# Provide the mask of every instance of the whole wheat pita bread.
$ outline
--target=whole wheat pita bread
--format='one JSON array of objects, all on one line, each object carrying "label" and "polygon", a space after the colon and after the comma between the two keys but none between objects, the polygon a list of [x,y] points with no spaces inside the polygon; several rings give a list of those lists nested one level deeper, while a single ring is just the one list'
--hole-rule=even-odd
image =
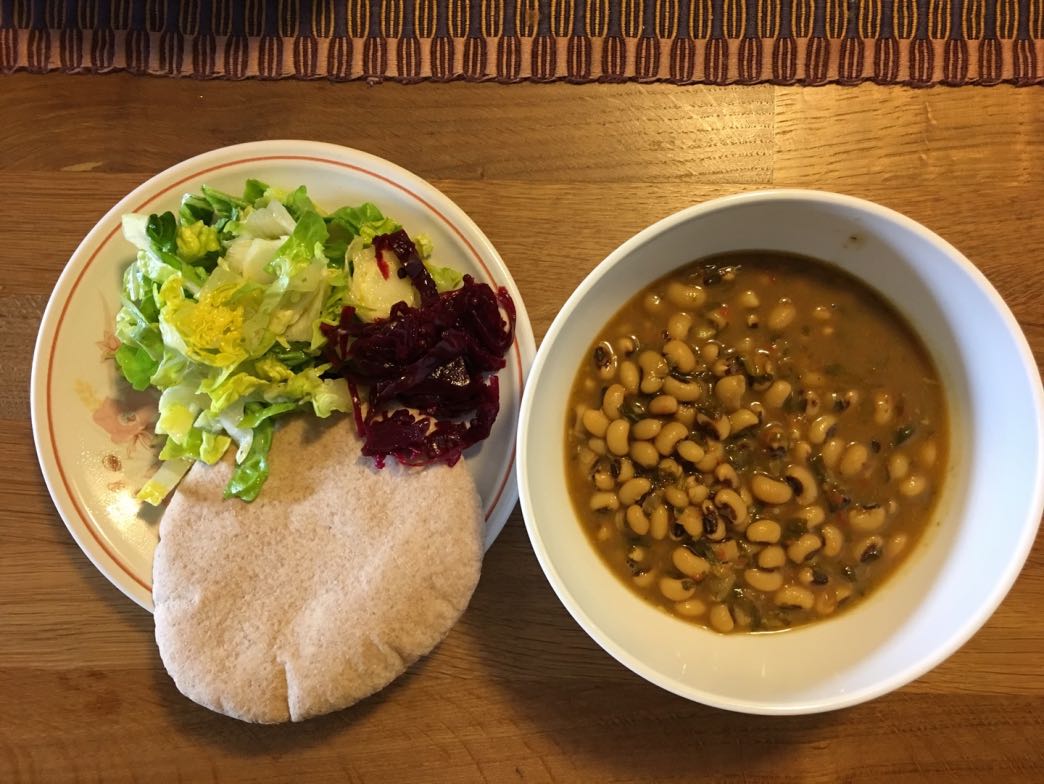
[{"label": "whole wheat pita bread", "polygon": [[380,472],[362,455],[352,422],[295,418],[276,433],[270,455],[271,476],[255,502],[221,499],[232,468],[228,461],[212,466],[196,465],[182,482],[162,518],[153,572],[156,636],[162,660],[182,693],[208,708],[247,721],[270,723],[304,719],[343,708],[384,687],[443,639],[467,605],[478,580],[481,565],[483,515],[474,482],[463,464],[406,470],[392,461]]}]

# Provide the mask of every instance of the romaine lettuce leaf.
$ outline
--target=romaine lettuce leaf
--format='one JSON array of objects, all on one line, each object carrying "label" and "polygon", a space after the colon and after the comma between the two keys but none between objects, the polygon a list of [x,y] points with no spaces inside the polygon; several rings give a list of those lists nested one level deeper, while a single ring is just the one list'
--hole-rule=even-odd
[{"label": "romaine lettuce leaf", "polygon": [[268,456],[271,445],[273,426],[273,419],[267,418],[260,421],[254,428],[252,444],[244,459],[237,465],[225,490],[224,498],[237,497],[245,501],[251,501],[256,498],[269,474]]}]

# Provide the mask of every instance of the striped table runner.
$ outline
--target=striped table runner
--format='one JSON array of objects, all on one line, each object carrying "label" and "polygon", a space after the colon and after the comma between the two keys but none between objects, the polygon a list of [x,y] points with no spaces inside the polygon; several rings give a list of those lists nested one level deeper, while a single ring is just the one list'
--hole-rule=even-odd
[{"label": "striped table runner", "polygon": [[617,82],[630,80],[720,84],[770,82],[808,84],[873,82],[919,86],[1010,83],[1039,84],[1044,78],[1044,0],[0,0],[0,73],[20,70],[101,73],[123,70],[144,74],[206,78],[286,78],[415,82],[420,80]]}]

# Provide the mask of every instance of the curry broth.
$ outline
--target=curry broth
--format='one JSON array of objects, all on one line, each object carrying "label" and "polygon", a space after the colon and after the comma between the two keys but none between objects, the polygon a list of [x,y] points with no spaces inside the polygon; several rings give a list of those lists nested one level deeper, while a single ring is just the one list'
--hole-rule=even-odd
[{"label": "curry broth", "polygon": [[571,390],[566,438],[569,493],[584,529],[611,570],[646,599],[679,616],[721,631],[773,631],[830,616],[852,605],[895,571],[928,526],[942,483],[948,440],[943,392],[931,357],[906,321],[878,293],[848,274],[808,258],[748,251],[700,260],[653,283],[620,309],[601,330],[584,358]]}]

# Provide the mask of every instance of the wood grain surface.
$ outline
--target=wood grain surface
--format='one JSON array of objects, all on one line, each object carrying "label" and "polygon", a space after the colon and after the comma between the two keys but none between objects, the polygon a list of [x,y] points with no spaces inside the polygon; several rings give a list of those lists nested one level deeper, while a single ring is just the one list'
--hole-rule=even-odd
[{"label": "wood grain surface", "polygon": [[781,719],[728,714],[674,697],[631,674],[588,639],[555,598],[534,559],[517,510],[488,556],[481,583],[468,612],[443,645],[386,690],[352,709],[300,725],[258,728],[211,713],[180,697],[162,668],[153,640],[152,618],[113,588],[80,553],[55,512],[38,469],[29,425],[29,371],[36,330],[52,286],[77,243],[110,206],[140,181],[189,156],[221,145],[263,138],[308,138],[350,145],[389,158],[432,181],[473,216],[501,252],[524,295],[539,341],[560,305],[592,266],[632,233],[675,210],[723,194],[770,186],[823,187],[873,199],[928,225],[965,252],[1007,299],[1040,360],[1044,355],[1044,93],[1028,89],[783,88],[769,85],[715,89],[656,86],[428,84],[418,86],[240,82],[20,75],[0,79],[0,478],[0,781],[107,781],[597,782],[718,780],[743,782],[1044,781],[1044,549],[1039,540],[1011,594],[991,620],[962,650],[929,674],[890,696],[833,714]]}]

